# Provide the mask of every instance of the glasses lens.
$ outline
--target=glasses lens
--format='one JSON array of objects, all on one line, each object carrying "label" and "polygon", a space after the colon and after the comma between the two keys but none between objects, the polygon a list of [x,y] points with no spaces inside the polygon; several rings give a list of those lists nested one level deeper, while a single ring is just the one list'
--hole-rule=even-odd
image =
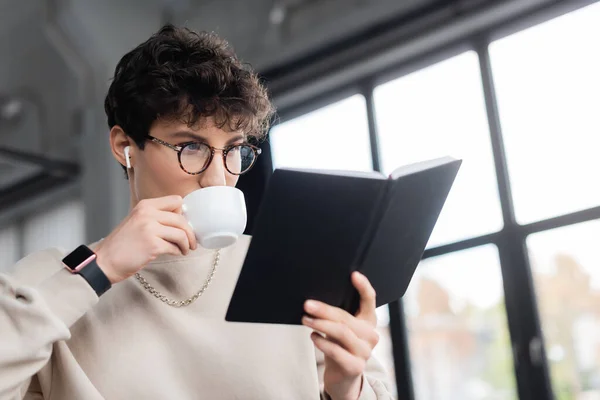
[{"label": "glasses lens", "polygon": [[181,153],[181,162],[182,166],[187,172],[192,173],[198,173],[202,171],[206,168],[209,161],[211,152],[210,148],[206,145],[202,143],[191,143],[186,145],[183,149]]},{"label": "glasses lens", "polygon": [[252,147],[245,145],[239,145],[231,148],[227,153],[226,162],[226,166],[229,171],[234,174],[242,174],[248,171],[253,165],[255,161],[256,155]]}]

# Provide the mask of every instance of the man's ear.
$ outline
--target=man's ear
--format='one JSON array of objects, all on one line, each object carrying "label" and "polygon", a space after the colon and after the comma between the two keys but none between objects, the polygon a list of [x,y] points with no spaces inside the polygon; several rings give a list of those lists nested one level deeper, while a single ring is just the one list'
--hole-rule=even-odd
[{"label": "man's ear", "polygon": [[[110,145],[112,153],[115,158],[121,165],[131,168],[132,164],[132,158],[134,151],[135,146],[132,146],[131,140],[124,131],[119,125],[116,125],[111,128],[110,135]],[[128,148],[127,154],[125,154],[125,149]]]}]

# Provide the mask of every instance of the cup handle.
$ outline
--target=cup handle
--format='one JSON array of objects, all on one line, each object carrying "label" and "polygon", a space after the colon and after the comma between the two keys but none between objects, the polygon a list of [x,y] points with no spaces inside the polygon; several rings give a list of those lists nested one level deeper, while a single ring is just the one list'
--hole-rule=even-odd
[{"label": "cup handle", "polygon": [[[183,215],[186,216],[188,209],[187,205],[186,204],[182,204],[182,207],[181,207]],[[191,222],[191,221],[187,220],[188,224],[194,231],[194,228]]]}]

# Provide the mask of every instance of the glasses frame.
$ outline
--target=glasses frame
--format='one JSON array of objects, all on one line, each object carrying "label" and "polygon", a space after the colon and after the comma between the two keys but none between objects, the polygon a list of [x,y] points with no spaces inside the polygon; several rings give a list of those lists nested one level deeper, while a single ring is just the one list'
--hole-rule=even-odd
[{"label": "glasses frame", "polygon": [[[226,146],[225,148],[216,148],[204,142],[194,141],[185,142],[180,145],[174,145],[147,134],[147,139],[151,141],[169,148],[177,152],[179,165],[183,171],[190,175],[198,175],[207,170],[213,160],[215,153],[217,150],[221,151],[224,167],[230,174],[238,176],[245,174],[254,166],[258,157],[262,152],[262,150],[256,146],[247,143],[243,143]],[[206,146],[210,149],[210,155],[204,166],[200,171],[196,172],[187,171],[184,167],[181,160],[181,155],[185,147],[191,144],[200,144]],[[229,151],[237,146],[246,146],[251,148],[255,156],[251,164],[244,172],[238,173],[233,172],[227,167],[226,158]]]}]

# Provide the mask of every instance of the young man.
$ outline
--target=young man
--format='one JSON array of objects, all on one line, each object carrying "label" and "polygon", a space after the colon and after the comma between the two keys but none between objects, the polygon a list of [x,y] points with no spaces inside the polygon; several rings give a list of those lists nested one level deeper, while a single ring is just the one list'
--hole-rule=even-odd
[{"label": "young man", "polygon": [[65,252],[53,249],[31,255],[19,262],[10,276],[0,276],[0,399],[318,399],[391,399],[384,383],[385,375],[370,353],[377,342],[375,307],[375,294],[367,279],[358,274],[351,277],[362,298],[360,310],[355,316],[322,303],[306,302],[305,327],[228,323],[223,319],[250,240],[246,235],[234,245],[215,252],[200,248],[181,211],[182,197],[195,190],[216,185],[235,186],[239,175],[250,169],[259,153],[249,142],[262,138],[274,109],[255,74],[241,63],[223,40],[215,36],[167,26],[120,59],[105,102],[112,151],[117,161],[125,167],[131,191],[131,212],[112,233],[95,245]]}]

